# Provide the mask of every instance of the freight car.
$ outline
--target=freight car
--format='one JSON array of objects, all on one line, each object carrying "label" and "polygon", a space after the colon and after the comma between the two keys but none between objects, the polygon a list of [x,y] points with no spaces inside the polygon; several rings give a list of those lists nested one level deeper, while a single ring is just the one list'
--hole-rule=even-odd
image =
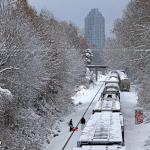
[{"label": "freight car", "polygon": [[90,145],[102,145],[106,146],[111,145],[118,145],[123,146],[124,144],[124,132],[123,117],[121,113],[120,112],[116,112],[105,111],[98,113],[94,113],[90,118],[87,123],[77,143],[77,147],[80,147]]},{"label": "freight car", "polygon": [[119,86],[121,91],[129,91],[130,89],[130,82],[127,76],[124,72],[119,72]]},{"label": "freight car", "polygon": [[96,112],[106,111],[119,112],[120,112],[121,109],[119,97],[115,94],[105,94],[105,95],[104,97],[99,99],[99,101],[97,101],[97,102],[94,109],[93,110],[93,114]]}]

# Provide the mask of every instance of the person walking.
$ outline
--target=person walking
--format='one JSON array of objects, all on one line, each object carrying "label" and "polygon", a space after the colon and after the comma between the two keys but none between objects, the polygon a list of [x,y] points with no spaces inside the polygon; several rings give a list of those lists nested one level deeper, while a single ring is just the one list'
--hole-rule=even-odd
[{"label": "person walking", "polygon": [[80,121],[81,125],[81,130],[83,130],[85,125],[86,121],[84,117],[82,117]]},{"label": "person walking", "polygon": [[70,133],[72,131],[74,127],[73,128],[73,124],[72,119],[69,121]]}]

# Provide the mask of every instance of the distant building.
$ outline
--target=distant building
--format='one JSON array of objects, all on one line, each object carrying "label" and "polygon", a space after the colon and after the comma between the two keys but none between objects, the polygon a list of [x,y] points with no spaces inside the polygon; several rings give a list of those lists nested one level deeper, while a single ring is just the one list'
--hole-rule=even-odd
[{"label": "distant building", "polygon": [[105,44],[105,20],[103,16],[99,11],[97,8],[93,8],[95,9],[92,9],[86,17],[85,20],[85,37],[89,43],[90,43],[91,47],[96,47],[94,48],[100,49],[104,48]]}]

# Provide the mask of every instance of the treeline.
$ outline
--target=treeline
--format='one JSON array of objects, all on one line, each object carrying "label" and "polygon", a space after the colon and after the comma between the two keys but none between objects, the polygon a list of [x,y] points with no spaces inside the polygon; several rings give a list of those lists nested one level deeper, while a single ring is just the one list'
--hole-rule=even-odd
[{"label": "treeline", "polygon": [[139,86],[140,85],[138,89],[139,89],[139,104],[145,107],[146,108],[150,109],[150,82],[149,78],[150,74],[150,26],[150,1],[148,0],[131,0],[124,11],[122,18],[118,19],[114,24],[114,28],[113,31],[116,35],[116,39],[115,40],[119,48],[127,48],[122,50],[119,52],[118,50],[118,55],[121,63],[118,65],[122,66],[126,67],[126,68],[131,74],[135,82],[135,79]]},{"label": "treeline", "polygon": [[75,86],[79,85],[83,82],[85,82],[85,66],[82,57],[83,52],[81,47],[87,47],[83,43],[83,37],[80,36],[77,28],[73,24],[64,22],[58,22],[48,11],[44,10],[38,13],[28,5],[27,0],[1,0],[0,3],[0,86],[10,90],[14,99],[0,98],[0,141],[2,141],[2,146],[4,146],[10,150],[40,150],[43,143],[48,137],[52,133],[49,127],[53,125],[54,121],[61,115],[71,107],[71,97],[74,92]]}]

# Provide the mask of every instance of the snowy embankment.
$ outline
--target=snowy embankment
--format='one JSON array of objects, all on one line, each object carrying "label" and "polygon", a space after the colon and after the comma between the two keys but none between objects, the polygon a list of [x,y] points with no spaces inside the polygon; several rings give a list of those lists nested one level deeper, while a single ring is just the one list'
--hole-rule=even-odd
[{"label": "snowy embankment", "polygon": [[[52,139],[51,143],[44,148],[44,150],[61,150],[71,133],[70,131],[69,133],[69,128],[68,123],[71,118],[73,121],[73,125],[76,126],[84,112],[95,95],[99,89],[106,77],[107,76],[99,75],[99,81],[95,83],[90,85],[89,89],[87,89],[83,86],[81,86],[79,91],[72,97],[73,101],[76,106],[74,112],[73,112],[69,115],[62,119],[64,121],[60,123],[60,122],[56,125],[54,125],[58,127],[59,126],[61,133],[60,131],[59,135]],[[65,150],[71,150],[75,147],[77,146],[77,140],[79,139],[81,132],[81,130],[80,125],[78,131],[75,132],[67,146]],[[92,108],[94,107],[95,103],[89,109],[89,110],[85,116],[85,119],[88,120],[92,113]],[[96,96],[95,100],[96,102],[99,98],[101,93],[101,90],[97,96]]]},{"label": "snowy embankment", "polygon": [[80,86],[79,90],[72,98],[75,105],[79,104],[88,103],[90,102],[100,87],[101,83],[102,85],[104,80],[105,80],[106,76],[102,75],[99,75],[99,81],[90,85],[90,87],[88,89],[84,86]]},{"label": "snowy embankment", "polygon": [[121,97],[122,111],[124,116],[125,126],[125,143],[127,150],[150,150],[144,148],[145,142],[150,134],[150,123],[148,123],[144,124],[144,123],[139,125],[135,125],[135,115],[134,111],[136,107],[137,99],[137,94],[134,89],[133,87],[131,90],[131,92],[121,92]]}]

